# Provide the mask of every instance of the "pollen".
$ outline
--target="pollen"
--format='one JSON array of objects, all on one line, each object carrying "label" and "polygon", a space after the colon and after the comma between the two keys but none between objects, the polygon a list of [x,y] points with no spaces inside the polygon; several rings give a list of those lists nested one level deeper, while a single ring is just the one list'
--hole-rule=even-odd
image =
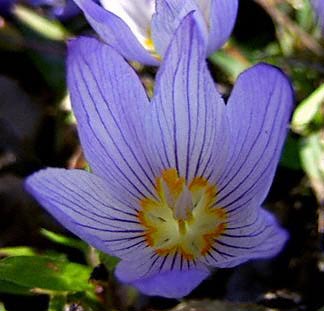
[{"label": "pollen", "polygon": [[147,50],[152,51],[156,50],[155,49],[153,39],[150,37],[149,37],[144,40],[144,44]]},{"label": "pollen", "polygon": [[188,182],[183,177],[179,176],[176,169],[165,169],[157,179],[156,177],[155,188],[156,197],[147,197],[140,200],[140,209],[137,215],[140,223],[144,228],[146,242],[148,246],[152,247],[157,254],[161,256],[178,253],[188,260],[193,260],[206,255],[218,238],[226,229],[227,220],[225,211],[220,207],[216,207],[216,186],[211,184],[204,177],[197,177]]},{"label": "pollen", "polygon": [[157,52],[155,48],[154,42],[152,36],[151,28],[149,26],[146,30],[146,35],[143,39],[142,44],[143,45],[145,49],[149,51],[153,57],[159,61],[161,60],[161,57]]}]

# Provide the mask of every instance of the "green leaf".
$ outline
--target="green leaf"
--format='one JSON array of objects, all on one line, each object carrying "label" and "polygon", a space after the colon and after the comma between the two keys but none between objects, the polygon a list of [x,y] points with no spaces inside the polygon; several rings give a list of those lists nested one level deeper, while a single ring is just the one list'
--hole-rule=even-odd
[{"label": "green leaf", "polygon": [[5,307],[4,307],[3,303],[0,302],[0,311],[6,311]]},{"label": "green leaf", "polygon": [[58,234],[56,233],[43,228],[42,228],[40,232],[41,234],[51,241],[55,243],[67,246],[81,250],[83,252],[89,251],[88,250],[88,245],[84,242],[83,241],[64,236],[65,235]]},{"label": "green leaf", "polygon": [[17,246],[19,247],[10,247],[0,248],[0,255],[1,257],[14,256],[32,256],[36,255],[36,251],[29,247],[23,247]]},{"label": "green leaf", "polygon": [[319,111],[321,106],[324,102],[324,84],[322,84],[309,96],[300,103],[296,109],[293,115],[292,122],[292,127],[295,132],[302,133],[306,130],[310,123],[316,116]]},{"label": "green leaf", "polygon": [[83,265],[69,262],[61,261],[49,257],[29,256],[20,256],[18,257],[9,257],[0,261],[0,281],[10,282],[18,286],[25,287],[34,292],[41,293],[48,293],[49,291],[66,292],[73,292],[89,290],[93,287],[87,282],[91,272],[91,268]]},{"label": "green leaf", "polygon": [[299,153],[300,145],[299,140],[289,135],[287,138],[282,155],[280,161],[280,165],[281,165],[292,170],[299,170],[302,168]]},{"label": "green leaf", "polygon": [[220,50],[209,57],[210,61],[221,68],[229,77],[232,82],[234,82],[240,73],[249,67],[250,64],[242,61],[238,58],[236,58],[222,50]]},{"label": "green leaf", "polygon": [[54,295],[50,297],[49,308],[48,306],[48,311],[60,311],[64,310],[64,306],[66,303],[66,296],[64,295]]},{"label": "green leaf", "polygon": [[51,40],[64,41],[70,36],[68,32],[58,20],[51,20],[38,14],[33,10],[26,7],[17,4],[14,8],[13,13],[16,17],[19,20],[30,28],[44,37]]},{"label": "green leaf", "polygon": [[320,135],[318,134],[314,134],[302,140],[301,155],[302,163],[305,170],[311,178],[324,179],[324,175],[321,169],[321,163],[323,155],[323,151],[321,146]]},{"label": "green leaf", "polygon": [[29,288],[27,287],[21,286],[14,283],[2,280],[0,280],[0,292],[3,293],[21,295],[30,295],[32,294]]},{"label": "green leaf", "polygon": [[54,260],[60,261],[63,262],[63,261],[67,262],[69,261],[67,255],[63,253],[60,253],[56,251],[52,250],[44,250],[41,255],[43,256],[41,257],[48,257]]},{"label": "green leaf", "polygon": [[297,8],[296,13],[296,20],[297,22],[303,30],[309,33],[313,30],[315,25],[314,21],[315,21],[313,8],[311,4],[311,1],[307,0],[302,0]]},{"label": "green leaf", "polygon": [[324,202],[324,169],[323,164],[324,152],[324,148],[322,144],[321,139],[320,133],[317,133],[304,138],[301,146],[300,153],[302,165],[311,183],[313,189],[319,202],[322,203]]}]

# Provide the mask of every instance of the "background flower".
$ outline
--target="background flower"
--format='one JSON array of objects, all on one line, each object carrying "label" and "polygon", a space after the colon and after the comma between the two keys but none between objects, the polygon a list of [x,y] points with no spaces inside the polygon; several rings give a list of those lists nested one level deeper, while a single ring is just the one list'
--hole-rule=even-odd
[{"label": "background flower", "polygon": [[80,11],[76,4],[71,0],[30,0],[30,4],[36,7],[39,6],[48,6],[50,9],[52,15],[61,19],[67,19],[72,17],[78,14]]},{"label": "background flower", "polygon": [[324,29],[324,1],[322,0],[313,0],[311,1],[320,24],[323,29]]},{"label": "background flower", "polygon": [[47,169],[28,177],[27,187],[45,208],[70,230],[94,246],[121,259],[116,271],[117,277],[124,282],[133,284],[146,294],[170,297],[180,297],[186,295],[208,275],[212,267],[231,267],[253,258],[272,257],[281,250],[287,238],[286,232],[278,227],[273,217],[260,206],[269,189],[286,135],[293,99],[290,83],[278,69],[264,64],[255,66],[239,76],[227,106],[217,92],[204,60],[206,48],[193,15],[189,15],[177,31],[158,74],[154,98],[150,104],[137,76],[117,52],[93,39],[82,38],[70,43],[68,77],[74,110],[78,121],[80,139],[93,173],[77,170]]},{"label": "background flower", "polygon": [[60,19],[68,19],[78,14],[80,10],[76,4],[71,0],[27,0],[23,1],[13,0],[1,0],[0,5],[0,13],[5,15],[9,14],[12,6],[16,3],[20,3],[24,4],[25,3],[36,8],[42,6],[47,7],[49,11],[49,15],[56,17]]},{"label": "background flower", "polygon": [[238,7],[238,0],[176,0],[160,0],[156,1],[152,0],[140,0],[132,1],[128,0],[116,1],[101,1],[102,6],[91,0],[75,0],[84,13],[89,22],[103,40],[114,48],[128,60],[135,60],[148,65],[157,65],[159,57],[163,56],[173,34],[183,17],[193,10],[196,10],[195,17],[204,36],[204,40],[209,43],[206,53],[210,54],[222,46],[229,37],[234,25]]},{"label": "background flower", "polygon": [[11,7],[14,2],[14,0],[2,0],[0,3],[0,14],[3,15],[7,15],[9,12]]}]

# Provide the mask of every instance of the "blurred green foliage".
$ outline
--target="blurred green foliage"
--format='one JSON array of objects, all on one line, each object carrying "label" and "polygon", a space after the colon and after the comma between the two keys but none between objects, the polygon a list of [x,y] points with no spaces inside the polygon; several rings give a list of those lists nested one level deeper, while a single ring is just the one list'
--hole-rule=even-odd
[{"label": "blurred green foliage", "polygon": [[[83,265],[54,259],[50,257],[34,256],[14,256],[12,257],[8,257],[0,261],[0,280],[6,283],[9,283],[20,288],[24,288],[31,293],[48,293],[50,294],[58,292],[74,292],[91,290],[91,286],[88,282],[89,277],[91,272],[91,268]],[[0,290],[4,291],[8,290],[8,287],[2,287]],[[10,289],[13,290],[14,286]]]}]

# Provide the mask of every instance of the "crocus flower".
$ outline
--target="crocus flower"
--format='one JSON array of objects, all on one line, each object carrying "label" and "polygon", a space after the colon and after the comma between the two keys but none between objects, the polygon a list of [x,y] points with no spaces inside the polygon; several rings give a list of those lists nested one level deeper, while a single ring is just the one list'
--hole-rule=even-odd
[{"label": "crocus flower", "polygon": [[204,60],[206,51],[203,38],[191,14],[182,22],[173,39],[158,72],[154,97],[150,103],[138,77],[124,59],[112,48],[93,39],[81,38],[70,43],[68,61],[68,81],[73,108],[78,122],[79,137],[93,172],[51,168],[40,171],[27,179],[27,188],[43,206],[67,228],[96,248],[120,258],[115,274],[120,280],[133,285],[146,294],[182,298],[210,274],[212,267],[232,267],[250,259],[272,257],[280,251],[287,238],[286,232],[278,226],[273,216],[260,206],[269,189],[285,138],[293,100],[291,86],[282,72],[266,64],[257,65],[240,75],[226,106],[216,89]]},{"label": "crocus flower", "polygon": [[80,13],[80,10],[76,4],[71,0],[28,0],[23,1],[13,0],[0,0],[0,14],[9,15],[11,9],[14,4],[21,3],[25,3],[33,7],[45,6],[49,8],[49,14],[60,19],[67,19],[72,17]]},{"label": "crocus flower", "polygon": [[50,14],[60,19],[67,19],[71,18],[79,13],[80,11],[78,7],[73,1],[74,0],[29,0],[29,3],[35,7],[40,6],[48,6],[50,9]]},{"label": "crocus flower", "polygon": [[322,0],[312,0],[311,2],[313,6],[315,13],[317,16],[319,22],[324,32],[324,1]]},{"label": "crocus flower", "polygon": [[0,15],[8,15],[10,12],[10,10],[14,2],[14,0],[0,0]]},{"label": "crocus flower", "polygon": [[230,35],[235,22],[238,6],[238,0],[121,0],[100,0],[101,5],[92,0],[74,0],[83,11],[89,22],[103,40],[114,48],[128,60],[135,60],[148,65],[157,65],[160,58],[164,55],[173,34],[183,17],[187,15],[191,10],[196,10],[195,17],[197,20],[204,39],[208,46],[206,52],[207,55],[211,54],[223,45]]}]

